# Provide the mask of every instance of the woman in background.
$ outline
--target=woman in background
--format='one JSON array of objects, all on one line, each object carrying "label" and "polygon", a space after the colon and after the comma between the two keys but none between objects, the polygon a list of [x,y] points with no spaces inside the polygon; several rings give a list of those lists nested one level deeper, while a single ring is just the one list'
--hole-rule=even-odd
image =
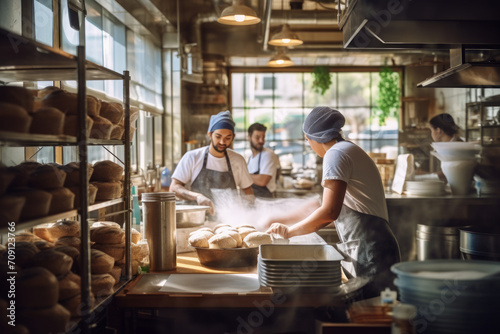
[{"label": "woman in background", "polygon": [[453,117],[447,113],[443,113],[435,116],[429,121],[429,127],[431,131],[431,135],[434,142],[445,142],[464,141],[458,136],[459,128],[454,121]]}]

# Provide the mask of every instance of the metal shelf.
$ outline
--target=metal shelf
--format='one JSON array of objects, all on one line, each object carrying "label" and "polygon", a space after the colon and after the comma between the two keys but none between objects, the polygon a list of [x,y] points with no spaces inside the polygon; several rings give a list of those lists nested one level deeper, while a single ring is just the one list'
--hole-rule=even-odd
[{"label": "metal shelf", "polygon": [[[8,31],[3,29],[0,29],[0,67],[0,80],[6,82],[29,81],[50,81],[77,80],[77,57],[59,49],[56,49]],[[91,62],[85,60],[86,76],[86,80],[121,80],[125,77],[121,74]]]},{"label": "metal shelf", "polygon": [[[77,138],[73,136],[63,135],[48,135],[38,134],[20,133],[0,131],[0,146],[74,146],[78,144]],[[122,140],[109,140],[88,138],[88,145],[122,145],[126,142]]]}]

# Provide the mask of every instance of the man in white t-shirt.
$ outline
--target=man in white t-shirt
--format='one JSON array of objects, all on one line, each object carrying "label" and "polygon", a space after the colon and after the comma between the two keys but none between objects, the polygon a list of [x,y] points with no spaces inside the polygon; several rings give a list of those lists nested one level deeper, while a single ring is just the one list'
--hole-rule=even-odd
[{"label": "man in white t-shirt", "polygon": [[187,152],[181,159],[172,176],[172,181],[170,189],[180,199],[196,201],[200,205],[205,205],[210,206],[210,213],[215,214],[215,207],[213,202],[214,196],[213,189],[231,189],[236,190],[238,187],[245,195],[253,195],[253,191],[251,187],[253,181],[247,169],[244,157],[238,153],[228,148],[234,139],[234,122],[229,111],[225,111],[211,117],[208,132],[210,140],[209,146],[204,147]]},{"label": "man in white t-shirt", "polygon": [[276,181],[278,170],[280,169],[279,158],[270,148],[264,148],[265,140],[265,136],[267,128],[262,124],[258,123],[253,123],[248,129],[248,138],[251,148],[251,154],[248,160],[247,166],[253,180],[253,184],[252,186],[255,196],[260,197],[266,197],[271,198],[276,188]]}]

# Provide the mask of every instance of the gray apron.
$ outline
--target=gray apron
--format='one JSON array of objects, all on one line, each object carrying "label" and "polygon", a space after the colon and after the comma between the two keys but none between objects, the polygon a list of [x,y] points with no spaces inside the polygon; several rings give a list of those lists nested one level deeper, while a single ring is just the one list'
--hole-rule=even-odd
[{"label": "gray apron", "polygon": [[206,168],[209,151],[209,148],[207,147],[204,157],[203,165],[201,170],[191,185],[191,190],[202,194],[212,200],[213,198],[212,189],[232,189],[236,190],[236,185],[233,174],[229,158],[226,151],[225,156],[227,164],[228,170],[227,172],[222,172],[209,169]]},{"label": "gray apron", "polygon": [[[258,197],[272,198],[274,196],[273,195],[266,186],[259,186],[255,184],[252,184],[252,188],[255,196]],[[259,153],[258,164],[258,170],[254,173],[253,174],[255,175],[260,174],[260,168],[261,156],[262,152]]]},{"label": "gray apron", "polygon": [[363,294],[364,298],[371,298],[377,296],[387,287],[396,290],[393,283],[394,277],[389,268],[394,264],[400,261],[400,253],[398,243],[386,220],[379,217],[358,212],[343,205],[339,216],[335,223],[337,233],[341,242],[337,244],[339,250],[345,254],[351,262],[343,262],[342,265],[351,275],[358,277],[363,276],[371,279],[370,283],[363,288]]}]

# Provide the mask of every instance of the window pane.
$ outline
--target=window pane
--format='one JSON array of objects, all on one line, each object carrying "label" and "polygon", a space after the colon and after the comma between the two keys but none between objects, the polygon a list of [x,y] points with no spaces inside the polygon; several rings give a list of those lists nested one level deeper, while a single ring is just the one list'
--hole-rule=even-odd
[{"label": "window pane", "polygon": [[34,3],[35,27],[35,36],[36,40],[40,42],[48,45],[53,47],[53,24],[52,1],[50,0],[36,0]]},{"label": "window pane", "polygon": [[[273,88],[265,88],[264,82],[270,83],[269,82],[270,79],[273,83],[273,73],[246,73],[243,87],[245,95],[245,105],[249,107],[261,107],[266,106],[271,107],[273,104]],[[267,83],[266,87],[270,86]]]},{"label": "window pane", "polygon": [[297,139],[302,140],[304,139],[302,130],[303,120],[303,108],[286,108],[284,109],[276,109],[274,112],[275,136],[275,140],[280,140]]},{"label": "window pane", "polygon": [[22,12],[21,8],[22,2],[20,1],[0,1],[0,27],[20,35],[22,34]]},{"label": "window pane", "polygon": [[276,73],[274,77],[276,85],[275,88],[275,106],[278,107],[297,106],[301,106],[302,104],[303,87],[302,86],[302,73]]},{"label": "window pane", "polygon": [[314,78],[312,73],[304,73],[304,105],[309,107],[311,109],[317,106],[322,105],[334,107],[338,106],[337,105],[337,94],[336,96],[337,89],[336,85],[337,81],[337,73],[331,73],[332,83],[327,91],[322,95],[314,90],[313,87]]},{"label": "window pane", "polygon": [[236,74],[232,74],[231,81],[231,91],[232,97],[231,97],[233,108],[236,107],[244,107],[245,103],[246,94],[245,93],[244,86],[245,74],[241,73],[234,73]]},{"label": "window pane", "polygon": [[370,105],[370,73],[338,73],[338,84],[339,104],[339,108],[347,106],[353,106],[353,107]]}]

